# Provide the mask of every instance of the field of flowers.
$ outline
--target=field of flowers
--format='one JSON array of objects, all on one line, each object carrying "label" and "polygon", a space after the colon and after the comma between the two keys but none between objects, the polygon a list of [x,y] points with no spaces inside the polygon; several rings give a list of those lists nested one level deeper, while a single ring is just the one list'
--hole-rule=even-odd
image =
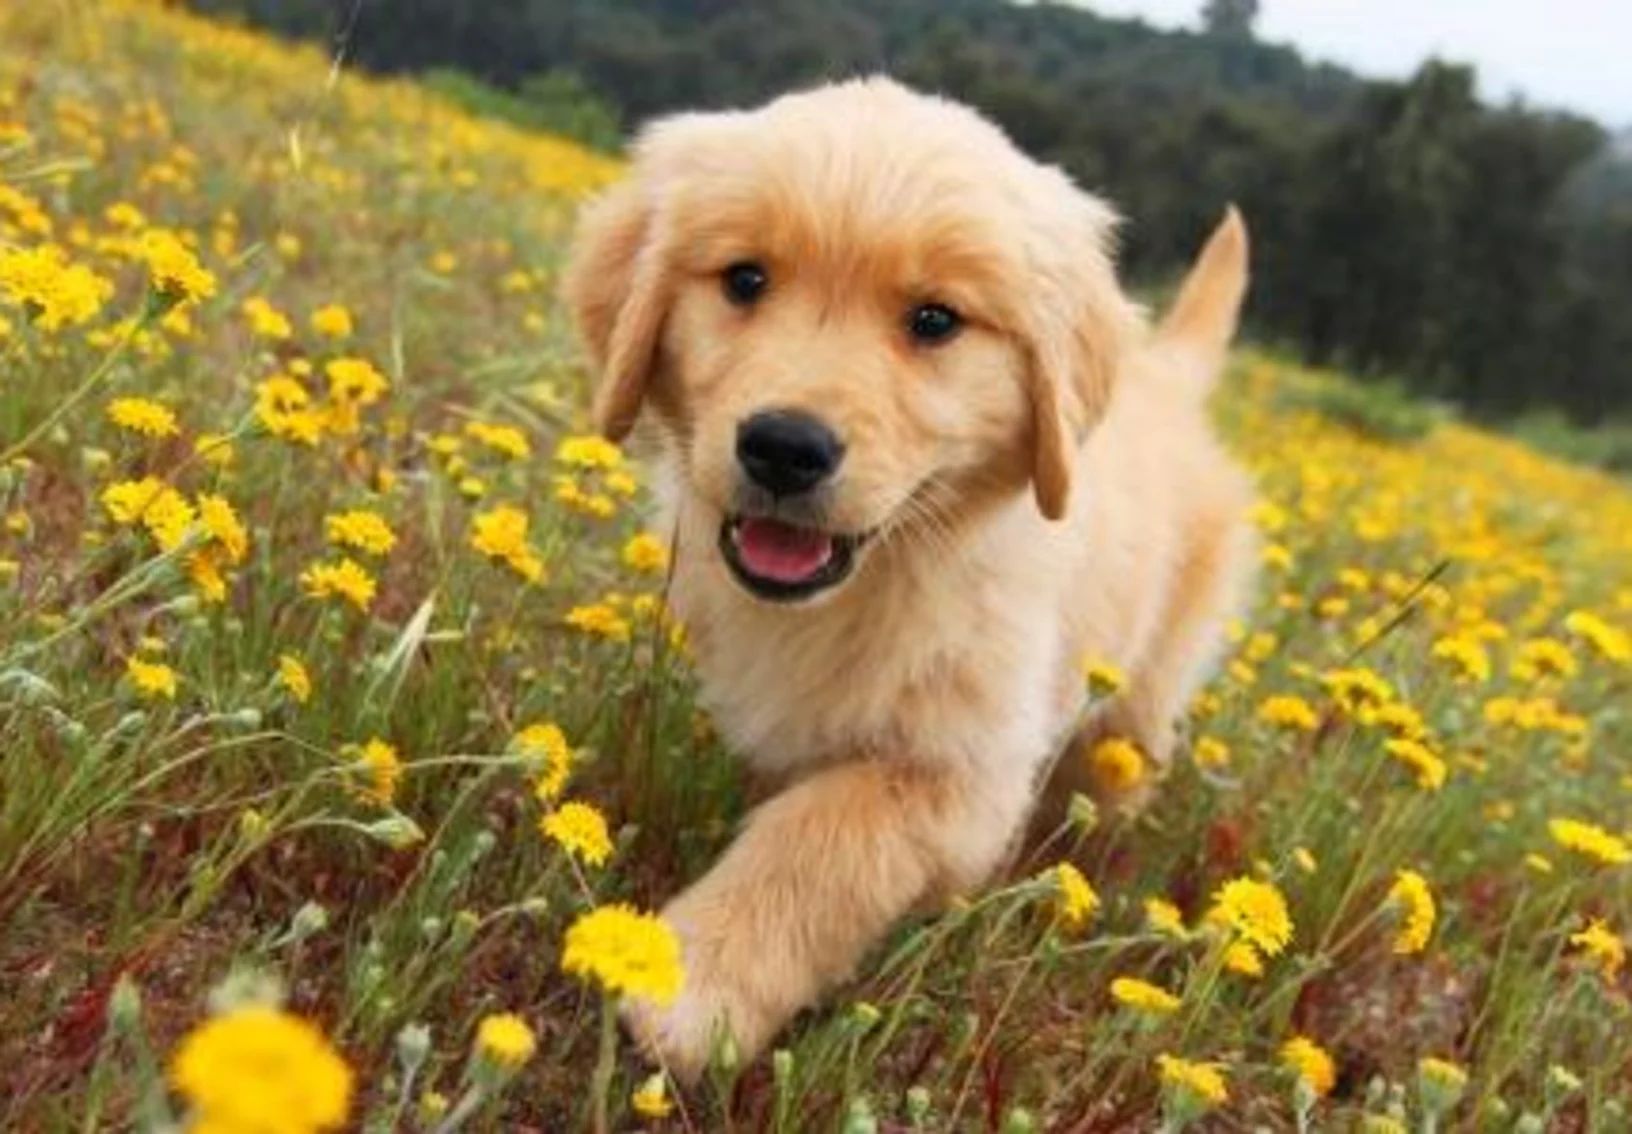
[{"label": "field of flowers", "polygon": [[[1082,800],[1049,856],[941,915],[904,926],[851,985],[753,1064],[722,1048],[705,1083],[682,1091],[625,1047],[610,1014],[619,994],[669,995],[684,976],[671,934],[649,914],[725,845],[749,793],[692,697],[683,630],[663,613],[667,540],[644,529],[639,465],[584,431],[585,377],[552,290],[577,203],[618,169],[565,143],[466,118],[410,85],[345,74],[324,56],[132,0],[0,6],[0,1129],[36,1131],[603,1130],[1593,1130],[1632,1130],[1632,718],[1632,491],[1457,423],[1391,442],[1310,409],[1343,382],[1249,353],[1218,397],[1221,422],[1262,479],[1265,584],[1224,671],[1193,707],[1185,756],[1143,815],[1108,815]],[[1114,741],[1082,757],[1119,784],[1150,774],[1137,750]],[[1120,675],[1084,658],[1084,679],[1109,690]]]}]

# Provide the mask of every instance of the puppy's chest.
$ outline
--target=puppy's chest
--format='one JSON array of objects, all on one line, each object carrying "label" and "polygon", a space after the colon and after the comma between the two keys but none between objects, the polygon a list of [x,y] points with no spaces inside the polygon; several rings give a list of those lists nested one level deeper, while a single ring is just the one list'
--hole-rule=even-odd
[{"label": "puppy's chest", "polygon": [[727,739],[743,758],[767,772],[780,773],[822,761],[860,757],[969,761],[1028,758],[1058,726],[1051,690],[1056,687],[1057,652],[1047,627],[1024,628],[969,603],[963,610],[926,610],[909,600],[869,602],[859,611],[768,612],[760,608],[702,607],[686,620],[696,625],[697,662],[705,700]]}]

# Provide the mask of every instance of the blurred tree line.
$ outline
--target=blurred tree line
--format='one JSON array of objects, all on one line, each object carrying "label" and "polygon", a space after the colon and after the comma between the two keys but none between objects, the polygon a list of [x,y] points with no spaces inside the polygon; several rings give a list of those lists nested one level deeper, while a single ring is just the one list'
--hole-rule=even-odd
[{"label": "blurred tree line", "polygon": [[1553,405],[1582,423],[1632,413],[1632,159],[1628,143],[1585,119],[1523,106],[1481,104],[1473,69],[1431,60],[1406,82],[1370,81],[1252,37],[1258,0],[1207,0],[1202,33],[1165,32],[1070,5],[985,0],[445,0],[191,0],[198,9],[241,17],[289,35],[334,37],[350,26],[349,57],[374,69],[437,72],[432,81],[473,108],[611,146],[623,130],[667,109],[748,104],[803,82],[881,70],[973,103],[998,119],[1021,145],[1113,199],[1129,218],[1124,261],[1135,278],[1158,282],[1180,271],[1226,200],[1241,203],[1255,232],[1257,260],[1251,317],[1259,335],[1288,343],[1314,362],[1407,379],[1412,387],[1489,415]]}]

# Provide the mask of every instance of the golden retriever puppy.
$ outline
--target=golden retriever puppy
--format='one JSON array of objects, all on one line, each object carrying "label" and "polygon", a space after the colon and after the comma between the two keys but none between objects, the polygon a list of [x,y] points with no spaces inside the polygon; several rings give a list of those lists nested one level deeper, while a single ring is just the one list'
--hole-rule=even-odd
[{"label": "golden retriever puppy", "polygon": [[[755,812],[722,860],[664,910],[685,946],[686,990],[672,1006],[632,1005],[629,1025],[680,1076],[696,1074],[722,1028],[750,1055],[852,967],[910,909],[977,886],[1005,863],[1058,756],[1083,727],[1127,734],[1159,768],[1174,745],[1174,722],[1206,673],[1254,558],[1245,517],[1250,485],[1211,437],[1202,404],[1233,334],[1246,277],[1246,234],[1233,209],[1212,239],[1164,323],[1153,331],[1119,287],[1111,254],[1114,212],[1056,170],[1028,159],[977,112],[878,78],[790,94],[754,111],[681,115],[657,122],[637,139],[630,176],[584,212],[563,290],[601,379],[594,414],[609,438],[649,433],[676,552],[670,601],[688,630],[705,699],[728,742],[787,787]],[[1101,721],[1084,723],[1086,658],[1120,665],[1130,681]],[[1062,760],[1055,791],[1069,789],[1081,764]]]}]

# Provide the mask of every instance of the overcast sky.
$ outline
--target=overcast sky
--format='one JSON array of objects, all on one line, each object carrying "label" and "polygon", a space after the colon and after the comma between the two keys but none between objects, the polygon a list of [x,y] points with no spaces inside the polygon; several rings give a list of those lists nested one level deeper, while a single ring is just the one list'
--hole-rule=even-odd
[{"label": "overcast sky", "polygon": [[[1516,91],[1532,102],[1584,112],[1615,128],[1632,124],[1632,0],[1261,0],[1258,27],[1262,39],[1295,44],[1307,54],[1341,63],[1369,75],[1393,77],[1408,73],[1431,54],[1477,64],[1486,97],[1499,100]],[[1139,16],[1158,26],[1194,26],[1203,0],[1078,0],[1084,6],[1107,14]]]}]

